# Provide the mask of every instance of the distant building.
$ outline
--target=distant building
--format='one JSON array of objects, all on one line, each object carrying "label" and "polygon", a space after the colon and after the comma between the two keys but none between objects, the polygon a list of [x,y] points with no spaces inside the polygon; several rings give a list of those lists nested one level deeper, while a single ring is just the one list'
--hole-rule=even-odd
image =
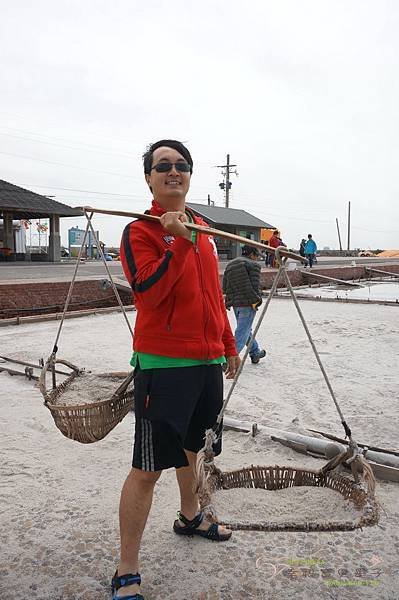
[{"label": "distant building", "polygon": [[[262,237],[262,230],[276,229],[275,227],[250,214],[244,210],[221,207],[205,204],[187,202],[187,206],[192,209],[195,214],[203,218],[211,227],[241,236],[245,238],[254,240],[261,241]],[[219,258],[229,260],[241,254],[239,243],[222,237],[215,237],[215,241],[218,250]]]},{"label": "distant building", "polygon": [[[0,180],[0,259],[8,261],[15,260],[29,260],[36,258],[49,262],[55,262],[60,261],[61,255],[60,224],[60,217],[83,216],[83,211],[68,206],[3,180]],[[49,230],[48,245],[43,253],[36,256],[27,252],[23,231],[24,223],[36,219],[49,219]]]}]

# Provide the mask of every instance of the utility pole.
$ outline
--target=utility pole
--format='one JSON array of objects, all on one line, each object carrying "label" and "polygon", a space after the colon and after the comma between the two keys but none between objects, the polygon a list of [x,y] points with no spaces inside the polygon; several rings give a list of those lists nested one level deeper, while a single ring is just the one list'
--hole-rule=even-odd
[{"label": "utility pole", "polygon": [[350,225],[351,215],[351,203],[349,200],[348,205],[348,223],[347,242],[347,249],[349,252],[350,248],[350,229],[351,223]]},{"label": "utility pole", "polygon": [[222,174],[225,180],[219,184],[220,188],[225,191],[225,207],[228,208],[229,206],[229,194],[232,184],[230,180],[230,174],[235,173],[238,177],[238,173],[236,169],[233,170],[233,168],[238,166],[235,164],[230,164],[230,156],[228,153],[227,156],[226,165],[217,165],[217,168],[223,169]]},{"label": "utility pole", "polygon": [[342,251],[342,244],[341,239],[339,226],[338,222],[338,218],[336,218],[336,223],[338,235],[339,245],[340,251]]}]

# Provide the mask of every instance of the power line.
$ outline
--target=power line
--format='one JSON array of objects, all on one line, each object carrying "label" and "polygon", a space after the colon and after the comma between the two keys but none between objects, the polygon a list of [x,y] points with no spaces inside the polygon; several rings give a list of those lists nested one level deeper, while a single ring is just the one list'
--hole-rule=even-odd
[{"label": "power line", "polygon": [[[89,135],[92,137],[96,137],[105,140],[111,140],[115,143],[115,136],[109,136],[99,133],[87,133],[87,131],[85,135]],[[4,114],[13,117],[17,117],[15,118],[25,120],[28,118],[22,115],[18,115],[4,111],[0,111],[0,114]],[[126,138],[122,138],[119,136],[118,140],[124,142],[128,143],[130,145],[133,143],[131,139]],[[53,139],[60,139],[64,141],[72,141],[65,138],[53,137]],[[12,129],[16,131],[27,131],[25,130],[11,128],[6,125],[8,129]],[[59,121],[54,119],[53,121],[58,127]],[[35,135],[40,135],[46,137],[51,137],[44,134],[32,134]]]},{"label": "power line", "polygon": [[34,139],[5,132],[0,132],[0,135],[11,137],[17,139],[38,143],[70,149],[75,150],[79,150],[87,152],[92,152],[107,155],[114,156],[131,158],[131,154],[126,153],[114,152],[108,152],[92,148],[88,144],[87,148],[76,146],[75,147],[44,140]]},{"label": "power line", "polygon": [[[66,203],[73,207],[80,207],[85,206],[90,207],[111,208],[116,206],[113,198],[107,198],[91,197],[89,198],[84,196],[72,198],[69,196],[56,195],[52,198],[60,202]],[[117,206],[121,209],[128,211],[134,209],[131,207],[136,207],[136,209],[139,213],[138,207],[144,207],[142,212],[147,209],[150,203],[146,199],[141,196],[131,196],[129,199],[119,200]]]},{"label": "power line", "polygon": [[139,180],[139,178],[121,173],[118,173],[106,171],[101,171],[96,169],[81,167],[77,166],[54,161],[50,161],[36,158],[28,156],[24,156],[10,153],[6,152],[0,151],[0,154],[10,156],[16,158],[20,158],[44,163],[49,164],[86,171],[97,172],[95,173],[106,174],[116,176],[129,178]]},{"label": "power line", "polygon": [[126,197],[130,197],[135,194],[123,194],[107,192],[103,192],[88,190],[69,188],[50,186],[46,186],[34,184],[30,184],[22,183],[21,186],[49,189],[65,191],[69,191],[81,193],[95,194],[111,196]]}]

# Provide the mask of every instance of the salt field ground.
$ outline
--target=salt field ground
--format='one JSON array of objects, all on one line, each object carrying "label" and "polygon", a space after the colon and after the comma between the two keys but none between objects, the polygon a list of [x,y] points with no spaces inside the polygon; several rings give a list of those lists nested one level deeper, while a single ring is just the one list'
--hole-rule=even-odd
[{"label": "salt field ground", "polygon": [[[134,415],[130,414],[104,440],[85,446],[61,436],[32,381],[2,373],[0,377],[0,481],[1,516],[0,525],[0,598],[18,600],[104,600],[110,598],[109,583],[118,559],[118,507],[120,490],[131,463]],[[173,533],[172,526],[178,506],[178,491],[173,469],[164,472],[155,490],[154,502],[143,540],[141,560],[142,590],[146,600],[267,600],[357,599],[399,600],[399,484],[377,480],[376,496],[382,510],[379,525],[349,532],[291,533],[235,532],[230,541],[219,545],[199,538],[182,540]],[[396,306],[303,301],[301,305],[338,400],[357,442],[399,450],[399,314]],[[278,297],[272,301],[257,338],[268,354],[258,365],[246,364],[227,410],[230,417],[302,433],[309,427],[344,437],[340,421],[291,300]],[[103,371],[128,371],[131,352],[130,333],[120,313],[66,320],[60,340],[58,356],[88,369]],[[262,430],[254,439],[250,434],[227,431],[224,436],[224,450],[216,464],[226,471],[253,464],[321,467],[323,461],[298,453],[271,440]],[[0,328],[0,354],[29,361],[50,355],[59,323],[53,321]]]},{"label": "salt field ground", "polygon": [[[22,280],[28,281],[47,280],[61,281],[64,280],[70,281],[75,267],[75,262],[72,260],[68,260],[61,263],[26,263],[22,262],[0,263],[0,282],[14,282]],[[320,268],[327,266],[342,266],[349,265],[355,261],[357,265],[361,265],[379,268],[383,265],[387,267],[398,264],[398,258],[376,257],[323,257],[318,258],[317,264],[313,267],[316,272]],[[102,261],[88,261],[79,265],[78,277],[84,279],[96,279],[106,277],[106,272]],[[107,263],[107,265],[113,276],[124,278],[123,270],[120,261],[112,261]],[[228,261],[219,260],[219,270],[223,271]]]},{"label": "salt field ground", "polygon": [[[360,283],[359,287],[353,287],[349,288],[344,285],[328,285],[314,286],[307,288],[302,287],[295,292],[301,296],[308,296],[314,298],[344,299],[349,301],[353,300],[374,301],[383,301],[399,303],[399,281],[371,281],[363,280],[359,282],[357,281],[354,283]],[[289,292],[284,292],[287,296]]]}]

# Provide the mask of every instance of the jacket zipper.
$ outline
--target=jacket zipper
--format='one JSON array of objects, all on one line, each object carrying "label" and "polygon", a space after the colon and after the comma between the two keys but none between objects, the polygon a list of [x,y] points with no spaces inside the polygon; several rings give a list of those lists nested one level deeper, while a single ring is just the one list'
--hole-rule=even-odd
[{"label": "jacket zipper", "polygon": [[197,259],[197,263],[200,277],[200,284],[202,293],[204,312],[204,325],[203,329],[205,342],[207,347],[206,358],[208,358],[209,354],[209,345],[207,339],[206,333],[206,329],[209,319],[209,308],[205,296],[203,281],[203,277],[201,261],[199,252],[198,243],[198,238],[194,246]]}]

